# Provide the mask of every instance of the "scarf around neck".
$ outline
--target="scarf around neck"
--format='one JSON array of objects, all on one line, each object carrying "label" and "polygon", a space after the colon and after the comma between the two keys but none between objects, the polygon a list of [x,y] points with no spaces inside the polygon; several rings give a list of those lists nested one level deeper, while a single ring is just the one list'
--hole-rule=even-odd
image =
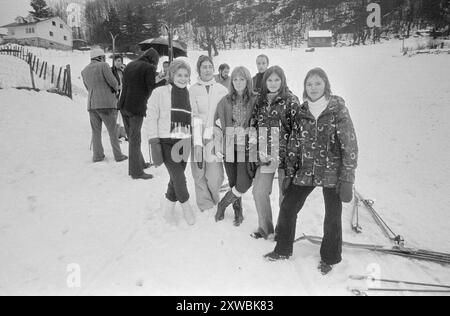
[{"label": "scarf around neck", "polygon": [[180,88],[174,84],[171,84],[172,87],[171,92],[171,137],[174,139],[183,139],[191,137],[192,111],[190,102],[189,93],[187,87],[183,88]]}]

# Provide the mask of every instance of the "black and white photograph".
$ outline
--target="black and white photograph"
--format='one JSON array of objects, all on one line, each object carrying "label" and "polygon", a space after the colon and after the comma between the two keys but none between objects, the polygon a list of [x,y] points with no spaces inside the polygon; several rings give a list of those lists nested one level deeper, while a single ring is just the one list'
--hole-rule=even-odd
[{"label": "black and white photograph", "polygon": [[172,312],[280,312],[287,307],[276,299],[312,296],[450,296],[450,0],[0,0],[0,296],[145,296],[172,299],[163,309]]}]

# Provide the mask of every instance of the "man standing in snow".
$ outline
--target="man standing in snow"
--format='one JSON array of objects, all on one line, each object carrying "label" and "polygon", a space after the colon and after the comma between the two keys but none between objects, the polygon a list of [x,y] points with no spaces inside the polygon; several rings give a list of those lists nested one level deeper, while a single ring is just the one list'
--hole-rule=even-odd
[{"label": "man standing in snow", "polygon": [[169,69],[170,63],[167,61],[166,60],[163,64],[163,69],[159,74],[158,72],[155,80],[157,85],[157,87],[164,86],[169,84]]},{"label": "man standing in snow", "polygon": [[264,55],[259,55],[256,60],[258,72],[253,79],[253,83],[254,91],[259,94],[261,92],[263,84],[263,80],[265,72],[266,72],[269,67],[269,60],[268,56]]},{"label": "man standing in snow", "polygon": [[227,64],[223,64],[219,66],[219,73],[216,75],[214,77],[216,81],[216,82],[221,84],[228,89],[230,89],[231,85],[231,79],[229,75],[230,73],[230,66]]},{"label": "man standing in snow", "polygon": [[153,178],[153,175],[144,173],[144,169],[149,169],[150,164],[145,162],[141,149],[141,132],[143,121],[147,111],[147,104],[148,100],[156,86],[155,80],[157,67],[159,60],[159,56],[155,49],[150,48],[140,58],[128,64],[125,70],[123,81],[123,88],[118,107],[121,111],[129,141],[129,175],[134,179],[139,179],[148,180]]},{"label": "man standing in snow", "polygon": [[100,49],[93,49],[91,52],[91,62],[82,72],[82,76],[84,84],[89,93],[88,100],[88,108],[92,130],[93,158],[93,162],[99,162],[105,159],[101,136],[102,128],[102,123],[104,123],[108,131],[113,152],[116,161],[120,162],[129,158],[122,154],[117,134],[117,102],[115,94],[119,89],[119,85],[109,66],[105,61],[105,53]]},{"label": "man standing in snow", "polygon": [[[111,69],[113,73],[119,84],[119,89],[116,93],[117,102],[118,101],[120,97],[122,87],[123,77],[124,72],[126,65],[122,62],[124,61],[122,56],[118,55],[117,55],[113,57],[113,65]],[[122,137],[123,138],[128,142],[128,138],[123,124],[123,119],[118,114],[118,122],[117,127],[118,131],[118,135],[119,141]]]}]

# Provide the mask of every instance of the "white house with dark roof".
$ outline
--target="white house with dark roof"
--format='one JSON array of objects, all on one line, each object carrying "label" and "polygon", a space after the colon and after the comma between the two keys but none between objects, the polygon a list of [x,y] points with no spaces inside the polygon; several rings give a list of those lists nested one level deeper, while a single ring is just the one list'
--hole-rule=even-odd
[{"label": "white house with dark roof", "polygon": [[43,19],[39,19],[30,15],[27,17],[17,17],[15,22],[1,27],[6,28],[9,34],[3,39],[7,42],[17,43],[24,45],[58,49],[63,50],[71,50],[73,45],[73,39],[72,30],[61,18],[57,17]]}]

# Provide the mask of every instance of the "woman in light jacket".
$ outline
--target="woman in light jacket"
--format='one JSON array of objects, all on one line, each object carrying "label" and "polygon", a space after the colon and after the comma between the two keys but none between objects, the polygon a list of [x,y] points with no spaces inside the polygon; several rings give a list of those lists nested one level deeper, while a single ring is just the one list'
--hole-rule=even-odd
[{"label": "woman in light jacket", "polygon": [[192,164],[192,173],[194,178],[197,202],[198,207],[201,211],[212,210],[217,206],[220,200],[220,190],[224,180],[224,176],[223,163],[218,160],[215,154],[213,138],[214,118],[218,104],[223,97],[229,92],[224,86],[216,82],[214,78],[214,65],[212,60],[207,56],[200,56],[197,65],[197,69],[199,76],[197,83],[191,86],[189,90],[190,97],[194,119],[193,126],[194,154],[194,161]]},{"label": "woman in light jacket", "polygon": [[167,202],[166,215],[169,221],[173,221],[175,208],[177,201],[181,204],[186,222],[190,225],[195,225],[195,215],[189,202],[190,196],[187,187],[185,172],[190,155],[191,142],[192,132],[192,113],[188,89],[187,88],[191,72],[190,66],[186,63],[182,61],[176,60],[170,66],[169,71],[170,85],[160,87],[154,90],[149,102],[146,125],[153,164],[158,167],[164,164],[168,171],[170,178],[166,195]]}]

